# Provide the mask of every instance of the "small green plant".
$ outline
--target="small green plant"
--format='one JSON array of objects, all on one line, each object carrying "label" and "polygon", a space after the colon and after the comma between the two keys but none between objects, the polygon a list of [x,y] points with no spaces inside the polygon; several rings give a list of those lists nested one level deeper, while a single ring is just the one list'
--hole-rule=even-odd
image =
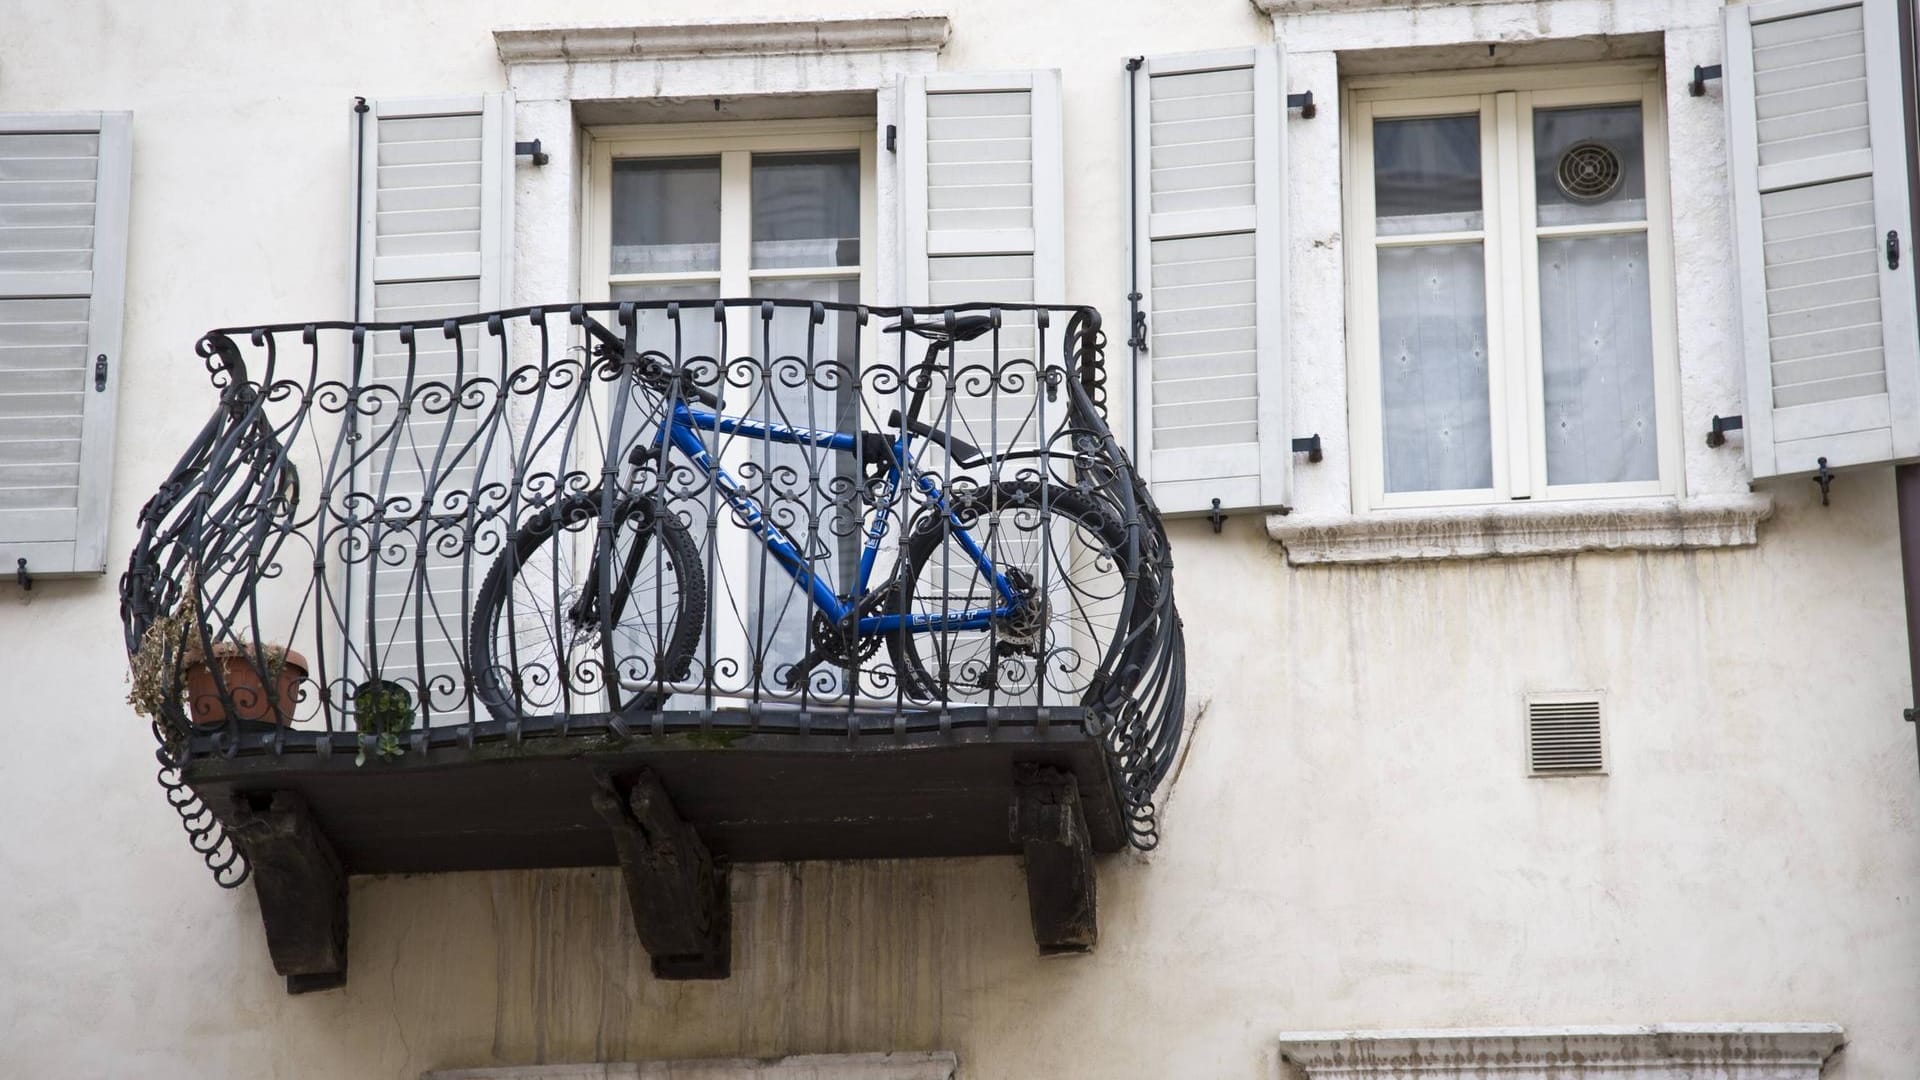
[{"label": "small green plant", "polygon": [[[410,693],[400,684],[379,677],[359,684],[354,693],[354,714],[358,732],[375,736],[374,753],[381,757],[396,757],[405,752],[400,737],[413,726],[414,706]],[[364,765],[367,756],[364,745],[356,756],[356,765]]]}]

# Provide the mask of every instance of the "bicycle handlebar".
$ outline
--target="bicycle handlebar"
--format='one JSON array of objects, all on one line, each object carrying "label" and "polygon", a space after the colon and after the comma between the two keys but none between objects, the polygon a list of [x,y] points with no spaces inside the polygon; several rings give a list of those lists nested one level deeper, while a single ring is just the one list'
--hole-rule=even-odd
[{"label": "bicycle handlebar", "polygon": [[[643,350],[637,358],[640,363],[641,378],[652,388],[664,394],[672,395],[676,388],[673,374],[661,366],[651,353]],[[591,336],[599,341],[603,350],[616,350],[624,354],[626,347],[625,340],[589,316],[582,315],[580,321]],[[678,389],[680,396],[716,409],[720,408],[720,399],[714,394],[685,380],[678,380]]]}]

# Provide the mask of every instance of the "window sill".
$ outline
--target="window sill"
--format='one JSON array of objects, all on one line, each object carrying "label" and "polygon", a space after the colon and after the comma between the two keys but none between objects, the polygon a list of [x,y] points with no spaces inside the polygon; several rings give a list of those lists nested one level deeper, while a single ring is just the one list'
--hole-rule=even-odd
[{"label": "window sill", "polygon": [[703,1080],[805,1080],[825,1076],[854,1080],[953,1080],[958,1058],[947,1052],[922,1053],[896,1053],[803,1055],[776,1059],[714,1059],[566,1065],[540,1065],[438,1070],[425,1073],[422,1080],[666,1080],[670,1077],[699,1078]]},{"label": "window sill", "polygon": [[951,36],[951,24],[944,15],[912,15],[899,17],[867,17],[786,21],[720,20],[620,26],[564,26],[495,30],[496,47],[503,63],[580,62],[780,54],[939,50]]},{"label": "window sill", "polygon": [[1313,1032],[1281,1035],[1282,1060],[1293,1067],[1288,1075],[1311,1080],[1376,1076],[1398,1080],[1442,1080],[1484,1076],[1494,1069],[1518,1076],[1604,1076],[1627,1080],[1672,1080],[1709,1074],[1734,1080],[1816,1080],[1826,1062],[1845,1043],[1844,1032],[1838,1025],[1736,1023],[1629,1027],[1524,1028],[1362,1032]]},{"label": "window sill", "polygon": [[1572,554],[1589,551],[1668,550],[1747,546],[1757,543],[1758,524],[1773,512],[1769,495],[1749,493],[1695,497],[1461,507],[1390,511],[1367,514],[1314,514],[1268,515],[1268,536],[1283,545],[1290,565],[1355,564]]},{"label": "window sill", "polygon": [[1255,7],[1270,16],[1391,9],[1405,9],[1441,5],[1474,5],[1507,2],[1507,0],[1252,0]]}]

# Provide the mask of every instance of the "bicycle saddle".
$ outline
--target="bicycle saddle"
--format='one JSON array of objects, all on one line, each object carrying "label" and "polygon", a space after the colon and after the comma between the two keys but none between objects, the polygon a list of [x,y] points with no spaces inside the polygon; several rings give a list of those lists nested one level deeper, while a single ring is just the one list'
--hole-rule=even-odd
[{"label": "bicycle saddle", "polygon": [[884,327],[884,332],[889,333],[909,332],[932,341],[946,342],[951,341],[971,341],[992,329],[993,321],[989,315],[977,314],[960,316],[954,318],[951,333],[944,317],[915,322],[909,326],[903,322]]}]

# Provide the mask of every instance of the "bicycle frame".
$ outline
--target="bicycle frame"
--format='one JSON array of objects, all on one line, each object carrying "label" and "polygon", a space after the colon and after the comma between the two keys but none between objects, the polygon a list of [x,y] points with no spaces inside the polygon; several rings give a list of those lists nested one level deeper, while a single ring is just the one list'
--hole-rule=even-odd
[{"label": "bicycle frame", "polygon": [[996,606],[935,613],[886,613],[861,616],[854,626],[861,636],[987,628],[992,621],[1013,616],[1024,600],[955,514],[934,477],[915,469],[911,448],[912,434],[903,423],[898,437],[889,443],[891,454],[882,501],[866,529],[853,596],[844,602],[816,572],[799,547],[713,457],[698,432],[710,431],[759,441],[819,447],[842,453],[857,453],[857,438],[851,433],[797,427],[724,415],[675,399],[669,423],[660,425],[652,449],[663,458],[670,446],[684,455],[708,478],[742,525],[758,538],[779,566],[806,592],[816,609],[838,625],[866,600],[879,547],[886,534],[888,516],[900,496],[902,476],[909,476],[933,506],[948,517],[951,533],[984,577],[991,580],[1002,602]]}]

